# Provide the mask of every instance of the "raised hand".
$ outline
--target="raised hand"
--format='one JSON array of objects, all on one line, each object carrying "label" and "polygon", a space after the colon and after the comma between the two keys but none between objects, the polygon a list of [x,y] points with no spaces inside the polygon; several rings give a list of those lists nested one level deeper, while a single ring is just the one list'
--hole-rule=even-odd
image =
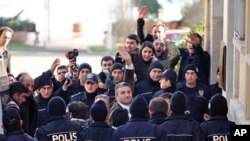
[{"label": "raised hand", "polygon": [[56,58],[53,62],[50,69],[51,73],[53,74],[57,66],[59,66],[61,61],[59,60],[61,59]]},{"label": "raised hand", "polygon": [[119,47],[119,53],[121,58],[125,61],[127,65],[130,65],[132,63],[130,54],[128,52],[125,47],[125,45],[121,47]]},{"label": "raised hand", "polygon": [[138,18],[144,18],[148,11],[148,8],[145,6],[143,6],[139,9]]}]

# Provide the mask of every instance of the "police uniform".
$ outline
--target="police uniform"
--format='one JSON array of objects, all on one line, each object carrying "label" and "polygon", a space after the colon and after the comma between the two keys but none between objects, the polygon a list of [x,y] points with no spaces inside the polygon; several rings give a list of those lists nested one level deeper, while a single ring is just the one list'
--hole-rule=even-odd
[{"label": "police uniform", "polygon": [[48,112],[50,119],[50,120],[46,125],[39,127],[36,133],[36,139],[39,141],[60,141],[64,140],[71,141],[76,141],[77,137],[77,133],[81,128],[81,126],[80,125],[76,123],[66,119],[63,117],[65,113],[65,109],[66,107],[65,103],[63,99],[57,96],[56,96],[52,98],[51,98],[48,104]]},{"label": "police uniform", "polygon": [[113,141],[158,141],[162,140],[162,131],[159,127],[159,126],[155,124],[149,123],[147,118],[148,114],[148,110],[146,101],[143,96],[139,95],[134,98],[130,107],[131,119],[130,121],[116,129],[113,135],[112,140]]},{"label": "police uniform", "polygon": [[163,129],[164,139],[164,140],[173,141],[198,141],[202,141],[205,139],[203,138],[201,130],[200,125],[197,121],[188,119],[184,112],[185,112],[186,108],[187,108],[186,103],[185,96],[182,92],[177,91],[171,98],[170,110],[172,111],[171,115],[168,117],[164,123],[159,126]]},{"label": "police uniform", "polygon": [[207,122],[203,122],[201,125],[202,130],[204,135],[205,136],[207,141],[229,141],[230,139],[230,134],[229,136],[230,130],[230,125],[235,125],[235,123],[228,120],[226,116],[212,116]]},{"label": "police uniform", "polygon": [[208,121],[202,123],[201,126],[203,133],[206,138],[207,141],[228,141],[230,140],[229,136],[230,138],[229,132],[230,134],[230,127],[231,125],[235,125],[235,123],[228,120],[227,117],[228,110],[227,103],[226,99],[220,94],[215,94],[217,95],[213,96],[209,102],[209,113],[211,117]]},{"label": "police uniform", "polygon": [[207,87],[206,86],[199,83],[198,83],[196,87],[192,88],[187,87],[185,83],[186,82],[183,82],[177,85],[177,89],[178,91],[182,91],[185,95],[187,104],[187,110],[190,111],[190,118],[196,120],[200,122],[200,123],[204,121],[203,115],[205,114],[203,113],[208,113],[208,101],[210,97],[210,93]]}]

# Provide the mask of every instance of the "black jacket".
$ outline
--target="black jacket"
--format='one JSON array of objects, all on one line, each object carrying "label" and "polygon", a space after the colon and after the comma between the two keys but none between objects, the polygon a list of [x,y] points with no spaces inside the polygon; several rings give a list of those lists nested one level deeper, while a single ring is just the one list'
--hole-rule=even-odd
[{"label": "black jacket", "polygon": [[108,123],[102,122],[95,122],[93,123],[89,126],[89,127],[82,130],[77,134],[77,141],[85,141],[89,140],[94,141],[110,141],[114,131],[115,130],[106,124]]},{"label": "black jacket", "polygon": [[146,92],[150,92],[154,93],[159,90],[160,90],[160,85],[159,81],[154,81],[150,78],[146,78],[148,79],[143,80],[140,82],[136,84],[134,92],[135,94],[135,96],[139,94],[146,93]]},{"label": "black jacket", "polygon": [[153,123],[159,125],[163,123],[167,117],[168,116],[164,113],[158,112],[156,113],[154,113],[151,117],[149,121],[151,123]]},{"label": "black jacket", "polygon": [[161,89],[155,92],[152,97],[154,97],[152,98],[158,97],[162,94],[167,92],[172,93],[176,92],[176,86],[172,86],[174,87],[170,87],[166,89]]},{"label": "black jacket", "polygon": [[209,89],[211,94],[211,98],[214,94],[215,95],[219,93],[222,94],[222,90],[223,89],[219,88],[218,82],[210,85],[209,84]]},{"label": "black jacket", "polygon": [[148,122],[146,119],[131,119],[130,121],[116,129],[113,135],[112,140],[113,141],[120,141],[133,140],[137,140],[144,141],[142,140],[157,141],[161,141],[163,137],[162,136],[162,131],[159,127],[159,126]]},{"label": "black jacket", "polygon": [[193,120],[189,120],[185,115],[170,115],[166,120],[166,121],[159,126],[162,128],[164,136],[164,139],[168,141],[204,141],[204,138],[201,131],[200,125],[197,121]]},{"label": "black jacket", "polygon": [[186,82],[182,82],[182,83],[177,84],[177,91],[182,91],[185,95],[187,103],[187,110],[191,111],[189,117],[192,119],[199,121],[200,123],[204,121],[203,115],[205,114],[203,113],[208,113],[208,102],[210,98],[210,92],[207,86],[204,85],[200,83],[198,83],[196,87],[192,88],[188,88],[186,85]]},{"label": "black jacket", "polygon": [[148,33],[145,38],[144,33],[143,29],[144,31],[144,26],[145,22],[144,19],[140,18],[138,18],[137,21],[137,33],[141,43],[145,42],[143,41],[148,41],[153,42],[154,41],[153,36],[149,33]]},{"label": "black jacket", "polygon": [[77,138],[77,132],[81,130],[81,126],[78,124],[69,120],[65,119],[62,117],[58,117],[53,120],[49,121],[46,125],[39,127],[35,135],[37,140],[40,141],[50,141],[59,140],[59,136],[60,138],[60,140],[64,140],[75,141]]},{"label": "black jacket", "polygon": [[202,123],[201,126],[202,131],[204,136],[205,136],[206,140],[207,141],[213,141],[214,137],[216,139],[222,138],[224,140],[230,141],[230,127],[231,125],[235,125],[235,123],[228,120],[226,116],[218,115],[217,116],[213,116],[207,121]]},{"label": "black jacket", "polygon": [[35,98],[36,103],[37,101],[38,109],[38,127],[39,127],[46,124],[48,122],[49,116],[47,112],[47,109],[48,103],[50,99],[51,98],[47,99],[42,98],[42,97],[39,93]]},{"label": "black jacket", "polygon": [[36,141],[36,140],[27,134],[22,130],[16,130],[14,131],[8,132],[6,136],[8,141]]},{"label": "black jacket", "polygon": [[181,54],[181,58],[179,71],[178,76],[178,82],[181,82],[185,80],[185,76],[184,72],[185,66],[189,64],[193,64],[197,66],[199,71],[199,80],[203,83],[207,85],[209,84],[210,64],[210,56],[206,50],[205,52],[199,44],[197,47],[194,47],[196,53],[190,56],[188,51],[187,48],[179,48]]},{"label": "black jacket", "polygon": [[56,91],[54,95],[55,95],[59,96],[63,98],[66,104],[68,104],[70,101],[71,96],[78,93],[83,92],[85,92],[85,89],[82,85],[81,87],[80,80],[78,80],[74,82],[73,83],[65,92],[62,87],[57,90]]}]

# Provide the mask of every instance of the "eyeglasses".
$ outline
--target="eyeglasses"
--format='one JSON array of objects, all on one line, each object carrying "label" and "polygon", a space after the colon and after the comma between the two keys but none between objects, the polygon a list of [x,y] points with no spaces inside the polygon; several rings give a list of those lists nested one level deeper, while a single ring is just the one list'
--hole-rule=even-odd
[{"label": "eyeglasses", "polygon": [[67,72],[65,71],[61,71],[63,72],[58,72],[58,75],[65,74]]}]

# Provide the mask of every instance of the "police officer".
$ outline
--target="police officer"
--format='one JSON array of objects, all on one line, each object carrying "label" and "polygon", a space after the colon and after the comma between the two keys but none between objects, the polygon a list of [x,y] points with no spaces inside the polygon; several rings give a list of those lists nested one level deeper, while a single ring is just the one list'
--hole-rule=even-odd
[{"label": "police officer", "polygon": [[98,79],[96,75],[92,73],[88,73],[90,74],[87,74],[86,79],[84,84],[85,90],[84,92],[80,92],[71,96],[70,98],[70,102],[75,101],[80,101],[84,103],[90,108],[93,103],[94,103],[95,99],[96,96],[100,94],[98,90]]},{"label": "police officer", "polygon": [[35,139],[30,136],[26,133],[24,131],[22,128],[22,125],[23,123],[19,114],[17,110],[12,107],[11,107],[4,110],[3,115],[3,122],[4,128],[6,131],[6,136],[8,141],[35,141]]},{"label": "police officer", "polygon": [[187,107],[186,106],[186,102],[185,97],[183,93],[179,91],[178,91],[174,93],[171,99],[171,103],[170,108],[172,112],[170,116],[167,118],[165,122],[160,125],[160,126],[163,130],[164,136],[164,140],[173,141],[203,141],[204,139],[204,137],[202,135],[200,125],[197,121],[193,120],[190,120],[186,117],[185,112]]},{"label": "police officer", "polygon": [[187,102],[187,110],[191,111],[190,112],[190,118],[194,119],[200,122],[200,123],[207,119],[208,117],[208,111],[207,104],[208,106],[208,101],[210,98],[210,92],[207,86],[204,85],[198,81],[198,74],[199,70],[198,69],[195,65],[191,64],[190,64],[186,66],[184,71],[185,73],[185,81],[178,84],[177,85],[177,89],[178,91],[182,91],[185,94]]},{"label": "police officer", "polygon": [[93,122],[89,127],[82,130],[77,135],[77,141],[93,140],[94,141],[110,141],[114,131],[114,129],[109,126],[108,125],[106,122],[108,111],[107,107],[104,101],[100,100],[93,104],[90,110],[90,117]]},{"label": "police officer", "polygon": [[130,107],[131,118],[130,121],[116,129],[113,135],[112,140],[113,141],[132,141],[136,140],[151,141],[158,141],[162,139],[162,130],[156,125],[148,122],[148,110],[147,103],[144,97],[140,95],[139,95],[134,98]]},{"label": "police officer", "polygon": [[213,96],[209,102],[210,108],[209,106],[210,119],[207,121],[202,123],[201,126],[203,133],[207,140],[208,141],[229,141],[230,125],[235,125],[235,123],[233,122],[228,120],[227,117],[228,110],[227,103],[226,99],[221,94],[217,94]]},{"label": "police officer", "polygon": [[50,80],[45,83],[44,83],[42,87],[38,89],[38,95],[35,96],[35,100],[37,104],[38,108],[38,127],[39,127],[46,124],[48,119],[47,108],[49,100],[52,98],[53,90],[54,86],[52,81]]},{"label": "police officer", "polygon": [[40,141],[60,141],[64,140],[71,141],[75,141],[77,138],[77,130],[78,132],[81,128],[82,127],[78,124],[69,120],[65,119],[64,114],[65,116],[66,111],[66,107],[65,103],[63,99],[57,96],[56,96],[52,98],[51,98],[48,104],[48,108],[49,121],[46,125],[39,127],[35,135],[37,140]]}]

